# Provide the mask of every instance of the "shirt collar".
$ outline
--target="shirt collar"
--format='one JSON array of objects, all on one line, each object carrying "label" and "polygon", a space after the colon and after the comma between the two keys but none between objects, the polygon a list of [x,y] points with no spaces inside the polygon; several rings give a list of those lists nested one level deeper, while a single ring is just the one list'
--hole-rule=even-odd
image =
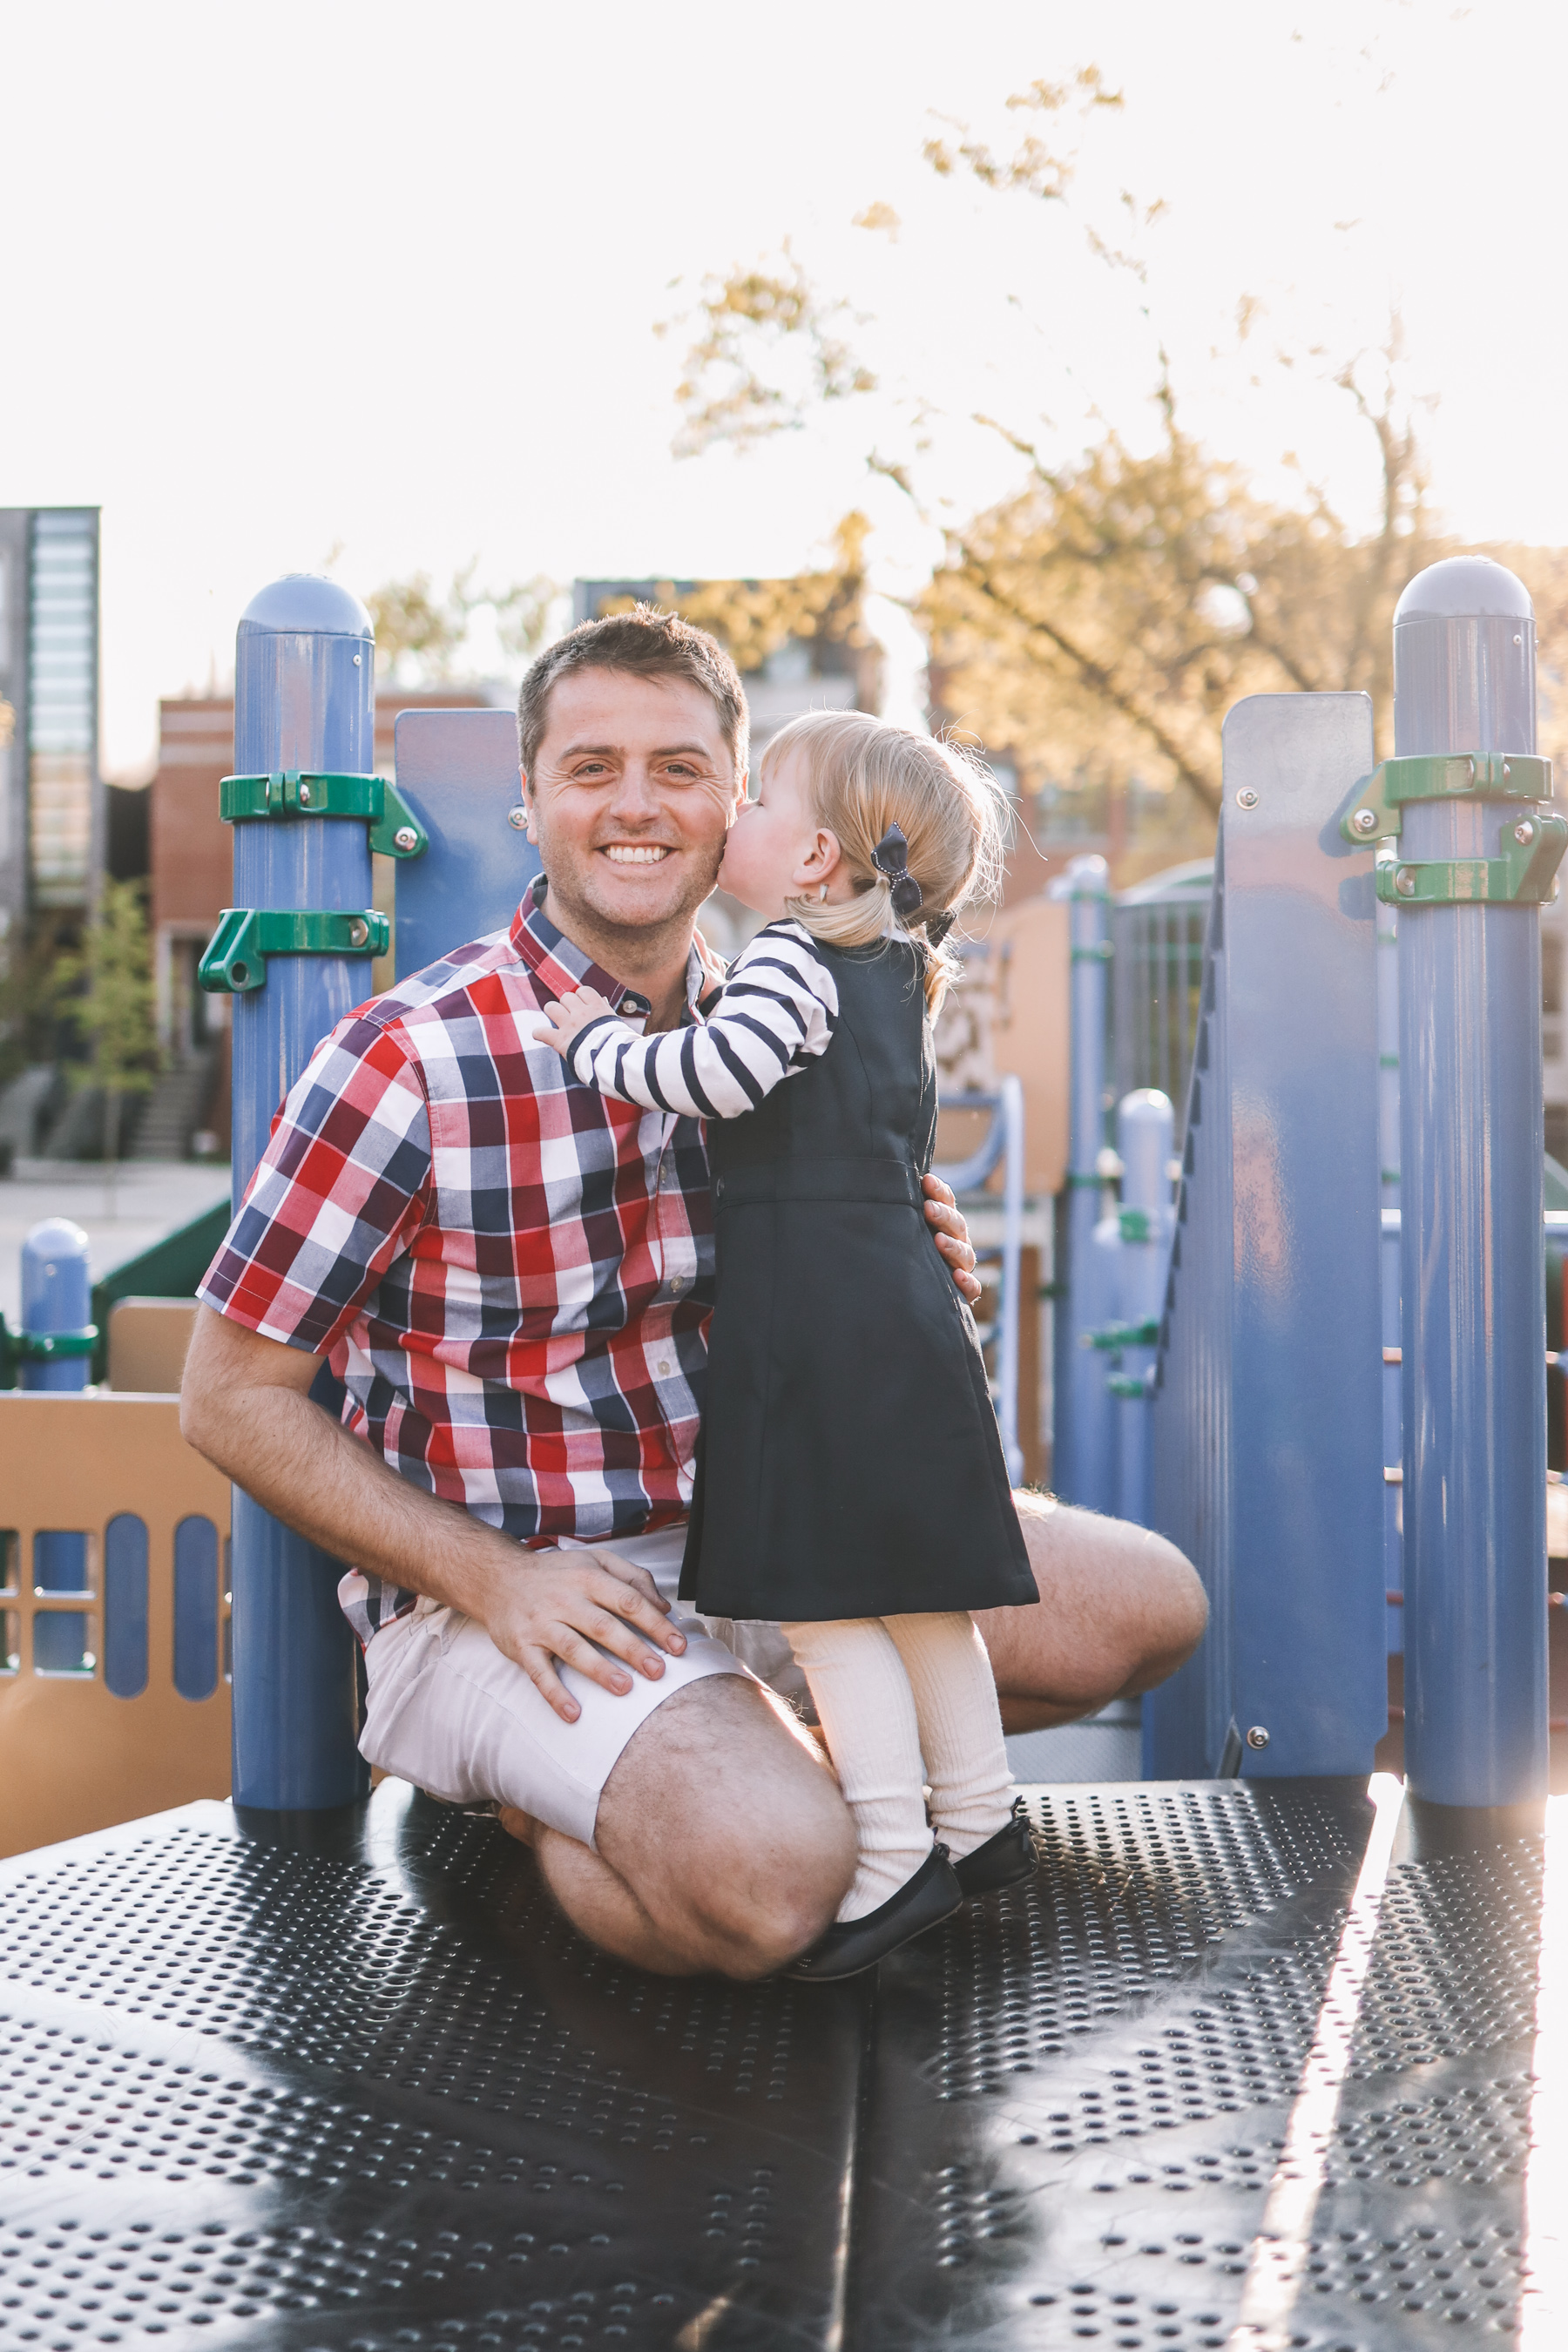
[{"label": "shirt collar", "polygon": [[[548,918],[530,889],[516,911],[510,929],[510,944],[521,962],[527,966],[548,998],[556,998],[566,989],[585,985],[594,988],[627,1018],[638,1018],[651,1010],[647,999],[621,982],[568,940]],[[686,1019],[694,1020],[701,995],[712,984],[695,946],[689,950],[686,976]]]}]

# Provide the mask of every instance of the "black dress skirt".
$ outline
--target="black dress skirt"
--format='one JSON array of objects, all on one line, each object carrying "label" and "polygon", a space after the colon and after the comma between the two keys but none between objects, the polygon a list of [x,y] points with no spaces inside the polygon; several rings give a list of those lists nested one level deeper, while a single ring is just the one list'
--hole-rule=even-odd
[{"label": "black dress skirt", "polygon": [[930,1164],[936,1120],[935,1074],[920,950],[900,939],[854,950],[816,947],[838,989],[839,1024],[827,1048],[744,1116],[707,1123],[717,1240],[717,1300],[710,1332],[704,1418],[680,1592],[705,1612],[728,1618],[818,1621],[1033,1603],[1037,1597],[1009,1486],[975,1327],[934,1244],[923,1214],[921,1178]]}]

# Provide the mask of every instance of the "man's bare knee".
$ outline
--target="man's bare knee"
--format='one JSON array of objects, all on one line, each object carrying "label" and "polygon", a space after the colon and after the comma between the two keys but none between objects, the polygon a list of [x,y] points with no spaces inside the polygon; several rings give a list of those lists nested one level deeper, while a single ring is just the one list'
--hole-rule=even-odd
[{"label": "man's bare knee", "polygon": [[855,1869],[853,1820],[813,1746],[758,1684],[735,1675],[689,1685],[647,1719],[612,1771],[600,1803],[595,1843],[668,1941],[692,1955],[691,1965],[745,1979],[768,1975],[809,1945],[832,1919]]},{"label": "man's bare knee", "polygon": [[1041,1598],[1040,1607],[984,1612],[978,1620],[993,1660],[1008,1730],[1041,1727],[1094,1711],[1117,1696],[1133,1696],[1156,1686],[1190,1657],[1205,1630],[1208,1607],[1200,1580],[1176,1547],[1152,1531],[1064,1504],[1047,1496],[1026,1493],[1015,1498]]}]

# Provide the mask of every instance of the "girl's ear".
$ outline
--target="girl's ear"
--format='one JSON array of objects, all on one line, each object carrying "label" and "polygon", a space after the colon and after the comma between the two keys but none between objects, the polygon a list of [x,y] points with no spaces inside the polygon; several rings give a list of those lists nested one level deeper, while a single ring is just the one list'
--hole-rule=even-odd
[{"label": "girl's ear", "polygon": [[831,830],[818,827],[812,835],[809,845],[795,867],[792,877],[795,896],[809,889],[815,891],[830,882],[842,865],[842,854],[837,837]]}]

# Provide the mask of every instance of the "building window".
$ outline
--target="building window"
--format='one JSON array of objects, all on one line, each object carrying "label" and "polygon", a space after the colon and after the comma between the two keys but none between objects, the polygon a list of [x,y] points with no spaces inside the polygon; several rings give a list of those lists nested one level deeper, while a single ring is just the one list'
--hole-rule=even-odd
[{"label": "building window", "polygon": [[27,736],[30,856],[35,904],[79,907],[87,896],[91,856],[98,724],[98,515],[95,509],[41,509],[33,516],[29,572]]}]

